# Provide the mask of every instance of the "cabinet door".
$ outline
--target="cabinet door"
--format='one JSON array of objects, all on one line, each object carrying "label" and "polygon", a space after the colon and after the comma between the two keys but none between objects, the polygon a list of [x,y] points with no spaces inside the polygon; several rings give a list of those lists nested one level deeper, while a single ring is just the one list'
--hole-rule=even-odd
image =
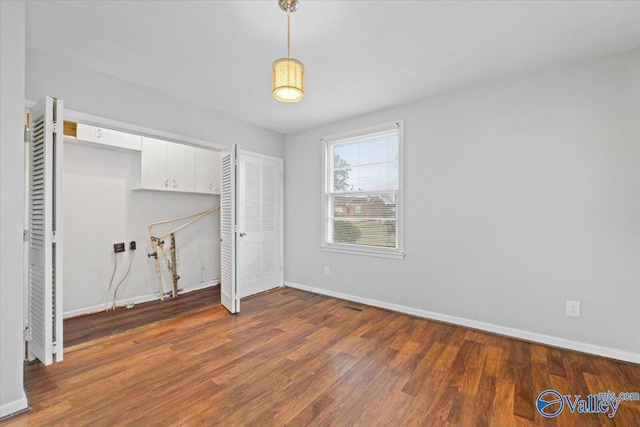
[{"label": "cabinet door", "polygon": [[167,148],[168,142],[154,138],[142,137],[141,163],[140,182],[140,187],[146,189],[169,190],[169,181],[167,177]]},{"label": "cabinet door", "polygon": [[219,153],[211,150],[199,148],[195,148],[195,190],[197,193],[220,194],[219,171]]},{"label": "cabinet door", "polygon": [[190,192],[194,192],[195,188],[195,147],[172,143],[167,143],[167,176],[169,189],[175,191]]},{"label": "cabinet door", "polygon": [[82,141],[105,145],[106,146],[136,151],[141,151],[141,136],[119,131],[78,123],[76,126],[76,139]]},{"label": "cabinet door", "polygon": [[104,144],[112,147],[121,148],[138,151],[141,149],[141,137],[138,135],[97,127],[95,129],[95,143]]}]

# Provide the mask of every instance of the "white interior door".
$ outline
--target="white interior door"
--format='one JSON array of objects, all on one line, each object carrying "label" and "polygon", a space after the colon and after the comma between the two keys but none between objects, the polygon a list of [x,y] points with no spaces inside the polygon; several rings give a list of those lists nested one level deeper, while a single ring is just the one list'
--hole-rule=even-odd
[{"label": "white interior door", "polygon": [[237,291],[236,270],[236,232],[237,228],[236,217],[236,164],[235,147],[233,152],[222,152],[220,156],[220,207],[221,227],[220,231],[221,249],[221,303],[225,307],[232,313],[236,313],[240,311],[239,300]]},{"label": "white interior door", "polygon": [[240,298],[268,290],[282,285],[282,180],[283,160],[248,152],[241,150],[238,155],[238,235],[237,239],[238,253],[237,279]]},{"label": "white interior door", "polygon": [[63,360],[62,301],[62,280],[63,276],[62,259],[62,191],[63,137],[63,101],[47,97],[30,109],[31,125],[31,135],[29,149],[29,270],[28,274],[29,292],[29,359],[37,358],[46,365]]}]

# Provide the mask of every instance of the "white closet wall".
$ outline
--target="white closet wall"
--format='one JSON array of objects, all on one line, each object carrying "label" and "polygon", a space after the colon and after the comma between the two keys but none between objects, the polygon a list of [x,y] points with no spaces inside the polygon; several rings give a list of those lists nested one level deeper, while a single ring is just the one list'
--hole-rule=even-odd
[{"label": "white closet wall", "polygon": [[[107,300],[106,292],[113,269],[114,256],[113,243],[125,242],[127,250],[118,255],[118,270],[114,279],[113,288],[125,273],[129,260],[129,241],[135,240],[137,245],[130,274],[118,292],[118,300],[137,302],[157,296],[158,288],[153,259],[146,256],[151,251],[147,226],[152,222],[200,212],[219,204],[219,196],[213,195],[143,190],[132,191],[134,154],[65,143],[64,172],[64,219],[66,248],[64,258],[65,277],[64,290],[64,311],[66,316],[90,312],[102,308]],[[179,287],[187,289],[218,283],[219,273],[219,213],[215,212],[176,234],[180,280]],[[165,292],[169,291],[171,282],[166,273],[163,278]],[[167,231],[178,225],[170,223]],[[161,226],[155,232],[163,232]]]}]

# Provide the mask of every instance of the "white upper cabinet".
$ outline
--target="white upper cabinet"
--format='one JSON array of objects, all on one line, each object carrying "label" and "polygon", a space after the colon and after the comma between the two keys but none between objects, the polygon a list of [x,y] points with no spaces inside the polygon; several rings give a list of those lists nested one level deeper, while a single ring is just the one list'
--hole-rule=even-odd
[{"label": "white upper cabinet", "polygon": [[163,140],[70,121],[64,121],[64,136],[66,142],[118,151],[134,153],[133,166],[132,189],[136,190],[141,189],[185,192],[211,194],[220,194],[220,154],[216,151]]},{"label": "white upper cabinet", "polygon": [[146,137],[142,137],[140,158],[134,160],[134,189],[146,189],[187,192],[195,192],[195,148],[158,139]]},{"label": "white upper cabinet", "polygon": [[195,192],[195,148],[190,146],[172,143],[167,143],[167,174],[168,184],[171,188],[170,189],[176,191],[191,192]]},{"label": "white upper cabinet", "polygon": [[141,151],[141,136],[115,130],[78,123],[76,136],[77,140],[100,144],[107,147],[112,147],[117,149],[121,149],[137,151]]},{"label": "white upper cabinet", "polygon": [[220,187],[219,164],[220,160],[218,152],[206,149],[199,148],[195,148],[195,192],[199,193],[220,194]]},{"label": "white upper cabinet", "polygon": [[169,181],[167,177],[167,141],[160,140],[146,137],[142,137],[141,145],[142,149],[139,162],[136,158],[133,163],[135,168],[139,168],[139,172],[133,174],[134,178],[140,181],[133,186],[137,188],[161,190],[169,190]]}]

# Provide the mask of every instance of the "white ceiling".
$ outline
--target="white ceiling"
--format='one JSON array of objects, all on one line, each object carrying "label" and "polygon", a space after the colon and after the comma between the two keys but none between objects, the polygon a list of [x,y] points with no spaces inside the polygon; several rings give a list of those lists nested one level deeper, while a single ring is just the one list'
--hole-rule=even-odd
[{"label": "white ceiling", "polygon": [[271,63],[286,54],[286,14],[280,10],[276,0],[228,1],[30,1],[27,5],[27,49],[44,50],[108,74],[282,133],[289,133],[503,77],[526,73],[554,65],[640,47],[640,1],[349,1],[301,0],[299,10],[292,15],[292,56],[302,61],[306,70],[306,97],[298,104],[280,104],[271,97]]}]

